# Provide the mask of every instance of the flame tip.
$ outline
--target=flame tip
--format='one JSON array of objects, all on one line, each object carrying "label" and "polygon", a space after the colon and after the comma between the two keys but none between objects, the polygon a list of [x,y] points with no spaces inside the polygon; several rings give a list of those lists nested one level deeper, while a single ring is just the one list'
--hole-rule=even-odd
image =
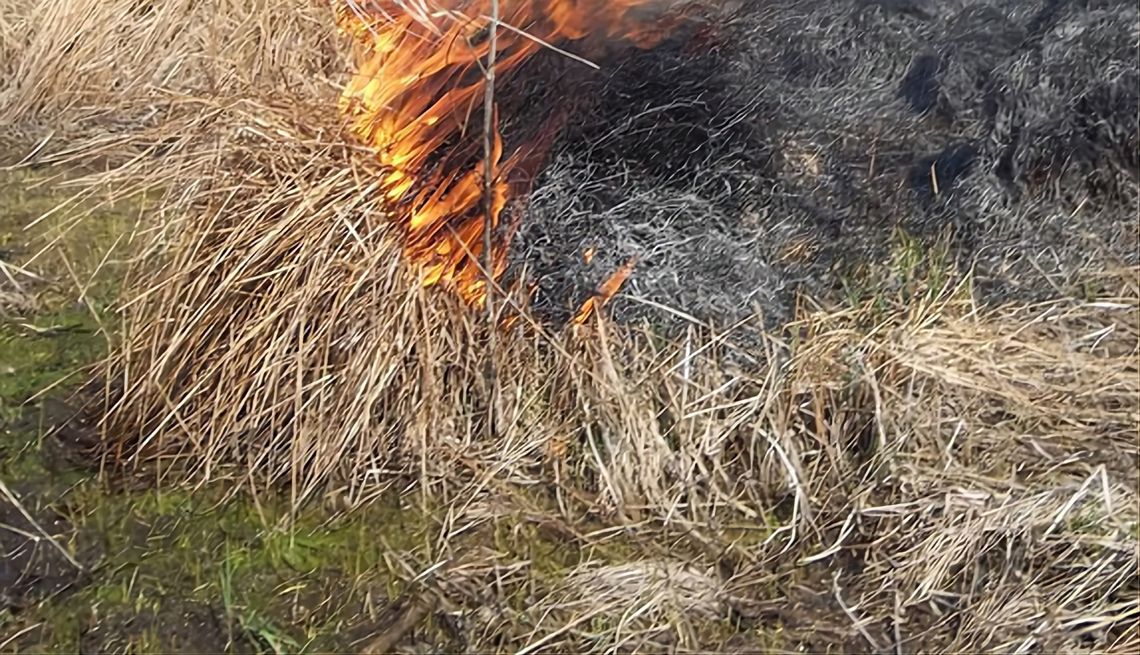
[{"label": "flame tip", "polygon": [[[393,213],[406,230],[405,257],[423,266],[423,286],[452,286],[465,301],[480,306],[485,302],[487,283],[481,260],[484,223],[497,228],[511,192],[509,181],[513,170],[533,171],[565,117],[555,114],[534,142],[517,148],[504,160],[504,141],[498,129],[493,130],[489,162],[480,158],[461,167],[434,173],[427,168],[454,139],[467,137],[466,123],[484,90],[485,78],[463,83],[464,75],[478,68],[489,47],[489,39],[471,40],[485,32],[489,21],[457,20],[461,15],[485,17],[488,0],[454,0],[452,10],[429,11],[423,3],[410,8],[399,0],[338,0],[336,11],[338,29],[356,42],[361,63],[338,101],[338,109],[349,121],[352,133],[376,152],[377,159],[386,169],[379,186],[384,197],[398,207]],[[566,41],[580,40],[596,28],[608,37],[621,35],[642,48],[663,38],[663,29],[639,29],[631,16],[632,11],[651,4],[655,0],[518,0],[503,18],[504,25],[527,25],[531,34],[513,27],[499,30],[497,72],[501,77],[541,49]],[[633,259],[609,277],[579,311],[583,321],[619,290],[632,271]],[[493,238],[490,277],[496,281],[506,270],[509,243],[519,222],[515,219],[509,229]],[[484,169],[492,166],[491,213],[486,217]],[[492,102],[492,123],[498,125],[499,106]],[[595,257],[595,248],[583,255],[588,265]]]}]

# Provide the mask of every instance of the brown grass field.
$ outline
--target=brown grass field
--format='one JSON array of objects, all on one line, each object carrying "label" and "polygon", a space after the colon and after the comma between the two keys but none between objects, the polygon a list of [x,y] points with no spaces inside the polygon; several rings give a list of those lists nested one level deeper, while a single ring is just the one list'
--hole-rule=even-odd
[{"label": "brown grass field", "polygon": [[[582,325],[554,326],[527,313],[505,332],[442,289],[424,289],[405,260],[369,151],[345,133],[335,106],[354,61],[326,3],[301,0],[0,0],[0,162],[33,176],[63,200],[24,222],[51,222],[59,236],[35,256],[0,263],[0,314],[34,313],[37,284],[6,286],[34,274],[82,301],[100,269],[114,272],[115,299],[107,313],[90,313],[110,347],[88,376],[68,402],[83,402],[99,448],[86,455],[110,488],[222,492],[218,502],[284,503],[284,526],[320,510],[351,517],[395,495],[428,520],[426,547],[412,557],[391,549],[388,592],[368,626],[337,625],[349,638],[316,648],[390,652],[1136,652],[1140,647],[1140,276],[1127,264],[1086,271],[1085,297],[978,303],[971,275],[946,263],[939,246],[898,245],[859,291],[836,298],[799,297],[793,319],[778,329],[761,329],[760,317],[727,327],[695,322],[678,330],[610,319],[603,310]],[[59,254],[103,212],[124,202],[135,208],[128,225],[85,261]],[[0,609],[0,645],[29,653],[52,641],[23,643],[35,622]],[[512,546],[520,538],[551,546],[554,559]],[[263,640],[265,651],[301,650],[307,642],[294,635],[294,646]],[[160,653],[162,645],[105,647]],[[55,540],[73,556],[78,541]]]}]

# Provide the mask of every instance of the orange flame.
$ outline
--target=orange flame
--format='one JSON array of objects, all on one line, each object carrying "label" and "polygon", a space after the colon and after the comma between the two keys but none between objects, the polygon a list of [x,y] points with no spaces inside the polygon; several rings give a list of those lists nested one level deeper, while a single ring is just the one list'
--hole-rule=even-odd
[{"label": "orange flame", "polygon": [[[481,130],[471,123],[471,115],[481,106],[486,80],[481,68],[489,52],[490,0],[447,0],[448,8],[415,18],[401,9],[396,0],[337,0],[338,25],[356,40],[360,67],[341,95],[340,110],[349,121],[351,133],[374,150],[384,170],[381,188],[395,220],[406,231],[405,256],[422,266],[424,286],[442,285],[453,289],[466,301],[481,307],[486,297],[486,277],[483,272],[484,177]],[[497,48],[496,76],[500,79],[545,46],[578,41],[590,35],[622,38],[645,48],[661,40],[661,29],[642,29],[633,14],[656,0],[502,0]],[[534,143],[521,147],[504,159],[504,141],[497,131],[493,136],[493,195],[491,206],[493,280],[498,280],[507,267],[508,250],[516,225],[500,226],[502,212],[516,190],[510,183],[512,171],[533,163],[545,147]],[[618,287],[630,274],[624,269],[614,274]]]},{"label": "orange flame", "polygon": [[605,305],[620,289],[631,275],[636,264],[636,258],[632,258],[605,280],[597,289],[594,295],[584,303],[573,320],[574,324],[580,325],[585,323],[593,313]]}]

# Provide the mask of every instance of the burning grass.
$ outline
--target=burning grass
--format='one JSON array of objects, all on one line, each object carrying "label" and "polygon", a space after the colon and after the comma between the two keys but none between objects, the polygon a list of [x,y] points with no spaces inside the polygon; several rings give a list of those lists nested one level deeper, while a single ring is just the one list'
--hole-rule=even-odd
[{"label": "burning grass", "polygon": [[[1137,423],[1140,416],[1140,289],[1134,267],[1087,273],[1088,297],[977,305],[971,276],[944,262],[935,246],[900,243],[892,264],[841,303],[802,299],[789,324],[765,332],[758,316],[718,329],[696,321],[668,329],[594,319],[556,329],[526,312],[524,293],[503,289],[521,318],[491,340],[484,316],[455,297],[429,288],[405,259],[407,241],[385,187],[386,170],[337,123],[335,79],[349,70],[334,46],[332,11],[300,1],[270,12],[228,1],[148,4],[103,0],[97,3],[49,2],[1,27],[27,46],[0,98],[25,143],[61,123],[61,134],[37,146],[37,165],[100,162],[103,169],[77,182],[82,198],[162,190],[133,243],[117,345],[99,377],[107,394],[102,430],[112,465],[155,474],[161,483],[227,481],[237,490],[288,494],[298,511],[316,498],[334,496],[356,507],[393,488],[441,510],[432,551],[407,566],[409,583],[396,626],[422,624],[475,650],[709,650],[748,649],[1090,651],[1134,646],[1140,617]],[[531,528],[551,535],[575,556],[554,567],[495,543],[501,530],[515,535]],[[60,28],[44,17],[75,11],[76,53],[47,48]],[[76,90],[52,86],[67,77],[83,81]],[[110,98],[98,84],[118,85]]]}]

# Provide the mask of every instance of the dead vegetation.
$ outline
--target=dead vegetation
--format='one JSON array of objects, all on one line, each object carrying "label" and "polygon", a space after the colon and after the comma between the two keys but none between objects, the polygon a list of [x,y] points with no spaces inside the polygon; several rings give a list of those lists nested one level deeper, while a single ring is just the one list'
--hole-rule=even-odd
[{"label": "dead vegetation", "polygon": [[[107,389],[103,433],[114,465],[156,472],[163,483],[232,479],[235,489],[289,493],[297,504],[333,494],[355,505],[394,485],[448,510],[435,561],[408,575],[444,609],[419,618],[440,625],[453,616],[469,650],[575,651],[752,650],[1126,652],[1136,644],[1140,613],[1137,425],[1140,421],[1140,289],[1135,268],[1095,275],[1087,298],[981,308],[974,304],[969,277],[933,266],[869,297],[842,304],[801,301],[793,323],[744,341],[729,338],[760,319],[717,330],[697,325],[669,332],[599,320],[558,331],[526,317],[489,346],[483,318],[444,293],[424,291],[400,258],[400,235],[387,223],[369,155],[342,136],[333,107],[348,62],[338,54],[331,9],[319,3],[78,1],[8,2],[0,27],[6,39],[0,113],[12,119],[4,135],[36,166],[98,167],[76,184],[80,198],[162,192],[131,239],[118,345],[99,380]],[[554,526],[585,555],[579,568],[551,573],[459,539],[474,529],[509,522]],[[590,547],[621,532],[642,545],[621,560],[590,558]],[[485,407],[493,401],[499,419],[487,438]],[[489,356],[498,375],[496,394],[484,382]]]}]

